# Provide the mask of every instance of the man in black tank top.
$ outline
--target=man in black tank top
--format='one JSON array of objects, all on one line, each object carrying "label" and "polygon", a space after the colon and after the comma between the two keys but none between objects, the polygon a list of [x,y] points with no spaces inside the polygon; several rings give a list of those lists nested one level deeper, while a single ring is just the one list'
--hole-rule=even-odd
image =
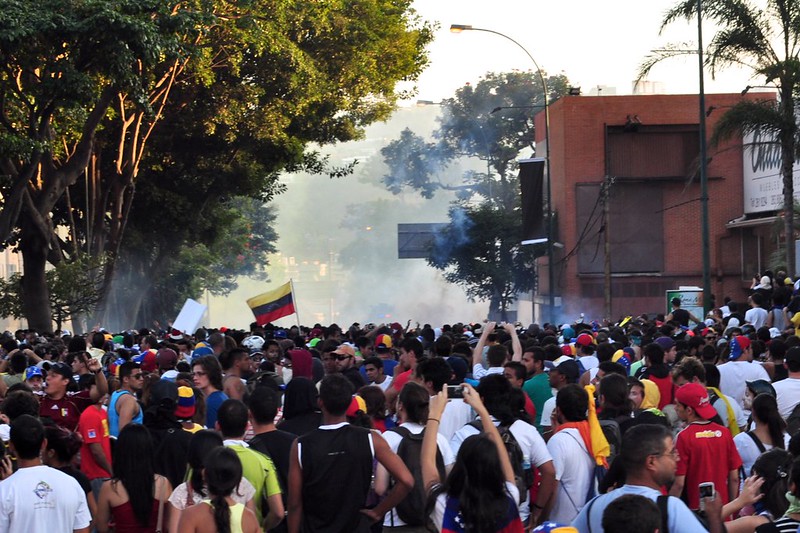
[{"label": "man in black tank top", "polygon": [[[352,426],[347,422],[345,413],[352,400],[353,386],[342,374],[330,374],[321,381],[319,402],[323,413],[323,426],[296,439],[290,452],[288,522],[289,533],[368,533],[371,525],[402,500],[413,486],[413,477],[401,459],[392,451],[380,435],[363,428]],[[396,481],[396,485],[376,508],[368,510],[364,508],[372,477],[373,458],[383,465]]]},{"label": "man in black tank top", "polygon": [[672,311],[666,318],[666,321],[673,321],[684,327],[688,327],[690,320],[699,324],[701,321],[694,316],[693,314],[686,310],[681,308],[681,300],[677,296],[671,299]]}]

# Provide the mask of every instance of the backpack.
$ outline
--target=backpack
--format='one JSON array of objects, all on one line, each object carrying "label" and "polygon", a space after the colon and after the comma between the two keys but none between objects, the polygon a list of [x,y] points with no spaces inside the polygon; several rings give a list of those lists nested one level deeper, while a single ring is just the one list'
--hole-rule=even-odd
[{"label": "backpack", "polygon": [[786,430],[789,435],[795,435],[800,429],[800,403],[796,404],[790,414],[786,419],[787,426]]},{"label": "backpack", "polygon": [[[422,443],[426,429],[418,434],[414,434],[406,427],[399,426],[388,430],[399,434],[402,438],[397,449],[397,454],[410,471],[414,479],[414,486],[404,499],[394,508],[399,518],[409,526],[424,526],[428,521],[425,511],[428,497],[427,492],[422,480],[421,455]],[[441,452],[437,448],[436,457],[436,464],[440,479],[444,480],[446,473],[444,462]]]},{"label": "backpack", "polygon": [[[511,432],[509,427],[501,425],[497,428],[505,446],[514,474],[515,484],[519,491],[520,504],[526,501],[530,490],[533,484],[533,473],[530,464],[518,442]],[[483,427],[480,419],[467,424],[482,432],[483,432]]]},{"label": "backpack", "polygon": [[619,452],[622,440],[620,425],[616,420],[610,419],[599,420],[599,424],[610,447],[610,454],[607,459],[609,466]]}]

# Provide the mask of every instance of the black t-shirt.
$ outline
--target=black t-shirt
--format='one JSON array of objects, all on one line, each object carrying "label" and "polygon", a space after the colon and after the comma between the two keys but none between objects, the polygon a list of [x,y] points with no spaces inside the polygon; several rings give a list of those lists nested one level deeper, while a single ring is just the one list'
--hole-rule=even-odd
[{"label": "black t-shirt", "polygon": [[[251,448],[270,457],[275,465],[282,491],[282,496],[285,508],[288,500],[288,477],[291,446],[296,437],[294,434],[284,431],[276,430],[255,435],[248,443]],[[285,520],[274,529],[270,531],[278,533],[282,533],[289,530]]]}]

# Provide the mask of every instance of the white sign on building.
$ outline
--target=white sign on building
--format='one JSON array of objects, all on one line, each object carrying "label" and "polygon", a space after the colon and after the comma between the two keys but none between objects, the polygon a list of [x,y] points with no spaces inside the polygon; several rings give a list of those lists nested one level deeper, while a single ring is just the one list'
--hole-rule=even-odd
[{"label": "white sign on building", "polygon": [[[783,206],[783,186],[781,174],[781,159],[779,142],[774,137],[761,134],[746,134],[743,140],[743,181],[744,213],[749,214],[781,210]],[[800,164],[796,161],[794,165],[794,194],[795,202],[800,201]]]}]

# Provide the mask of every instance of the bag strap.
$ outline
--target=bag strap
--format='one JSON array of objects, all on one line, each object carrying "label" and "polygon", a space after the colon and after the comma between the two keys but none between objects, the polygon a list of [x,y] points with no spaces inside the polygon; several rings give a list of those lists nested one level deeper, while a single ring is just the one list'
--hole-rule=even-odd
[{"label": "bag strap", "polygon": [[754,433],[753,431],[748,431],[746,434],[751,438],[759,450],[760,453],[765,453],[766,449],[764,445],[760,440]]},{"label": "bag strap", "polygon": [[661,526],[660,533],[668,533],[669,529],[668,524],[668,507],[669,495],[659,495],[656,502],[660,512],[661,516]]}]

